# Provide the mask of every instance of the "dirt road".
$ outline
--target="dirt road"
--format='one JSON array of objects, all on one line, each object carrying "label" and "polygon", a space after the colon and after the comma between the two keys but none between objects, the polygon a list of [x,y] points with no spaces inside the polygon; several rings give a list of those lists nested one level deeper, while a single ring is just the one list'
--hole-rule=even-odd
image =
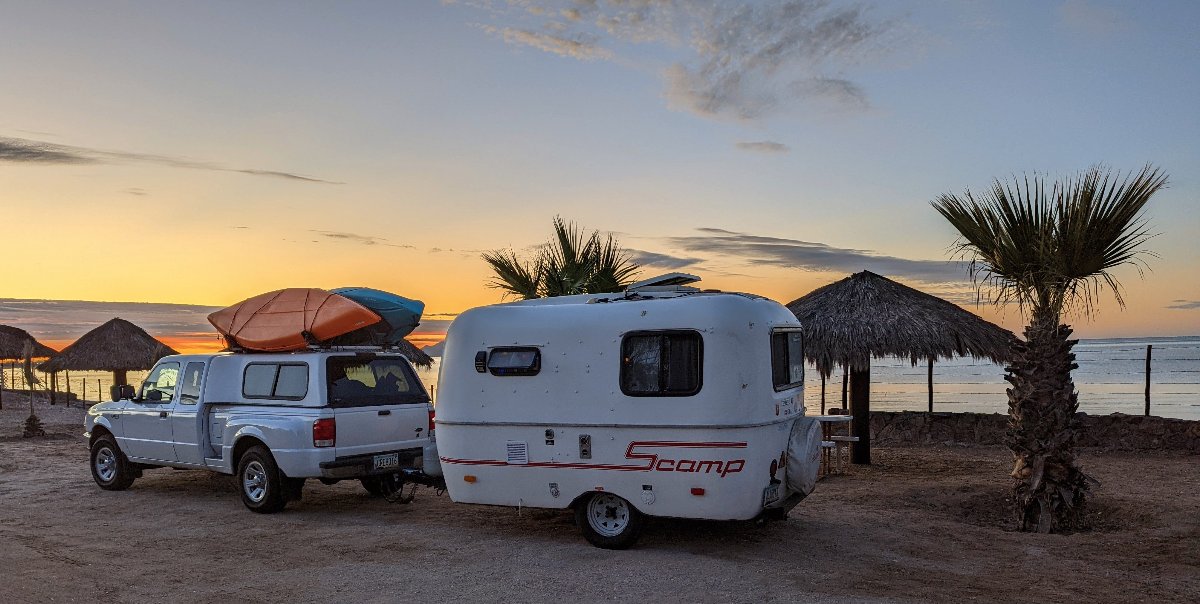
[{"label": "dirt road", "polygon": [[91,480],[81,433],[82,410],[41,407],[50,435],[44,439],[20,439],[20,426],[27,413],[8,397],[0,418],[0,602],[253,602],[540,601],[839,602],[1000,601],[1023,602],[1194,602],[1200,600],[1200,457],[1086,453],[1084,467],[1103,483],[1093,499],[1094,531],[1072,535],[1039,536],[1013,532],[1003,507],[1010,456],[1003,448],[877,448],[875,466],[820,482],[817,492],[780,524],[653,521],[635,549],[621,552],[594,549],[579,536],[568,513],[461,506],[424,489],[410,506],[370,498],[356,482],[327,486],[311,481],[301,502],[274,516],[255,515],[242,508],[233,479],[201,471],[153,470],[123,493],[102,492]]}]

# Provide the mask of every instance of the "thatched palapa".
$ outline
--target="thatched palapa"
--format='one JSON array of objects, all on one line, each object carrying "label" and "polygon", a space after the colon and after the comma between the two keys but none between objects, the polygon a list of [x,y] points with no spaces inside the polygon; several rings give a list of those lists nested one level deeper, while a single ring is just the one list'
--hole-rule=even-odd
[{"label": "thatched palapa", "polygon": [[27,332],[18,328],[6,325],[0,325],[0,360],[24,359],[24,348],[27,341],[33,343],[33,358],[50,357],[58,352],[40,343]]},{"label": "thatched palapa", "polygon": [[118,318],[114,318],[84,335],[61,352],[39,366],[40,371],[53,372],[68,370],[84,370],[113,371],[115,384],[124,384],[127,371],[148,370],[162,357],[178,353],[170,347],[155,339],[142,329],[130,322]]},{"label": "thatched palapa", "polygon": [[825,379],[839,366],[848,368],[854,431],[859,440],[852,449],[852,462],[870,464],[869,404],[870,364],[873,357],[893,356],[910,359],[914,365],[921,360],[929,361],[930,407],[932,411],[932,364],[935,359],[957,356],[970,356],[1000,362],[1007,360],[1010,348],[1016,337],[1010,332],[952,303],[864,270],[810,293],[786,305],[803,325],[805,336],[805,355]]},{"label": "thatched palapa", "polygon": [[896,282],[868,271],[863,271],[809,293],[787,305],[804,327],[806,358],[815,364],[819,372],[827,378],[838,365],[860,370],[869,369],[871,357],[893,356],[910,359],[914,365],[922,360],[970,356],[1000,362],[1007,360],[1014,334],[950,302]]},{"label": "thatched palapa", "polygon": [[424,368],[428,368],[432,366],[433,360],[429,355],[406,340],[402,340],[395,346],[399,352],[415,365]]}]

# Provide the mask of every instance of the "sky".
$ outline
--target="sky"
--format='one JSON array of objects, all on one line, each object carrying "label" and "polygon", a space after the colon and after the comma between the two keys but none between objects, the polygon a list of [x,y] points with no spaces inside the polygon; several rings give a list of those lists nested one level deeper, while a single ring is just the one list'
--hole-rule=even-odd
[{"label": "sky", "polygon": [[1081,337],[1195,335],[1200,326],[1200,3],[1067,1],[757,2],[464,0],[457,2],[0,2],[0,223],[8,259],[0,286],[0,323],[22,327],[52,345],[63,345],[112,316],[126,317],[182,350],[219,346],[202,317],[214,309],[281,287],[370,286],[426,301],[426,319],[413,340],[433,344],[458,312],[503,300],[479,254],[496,248],[528,253],[549,237],[554,216],[615,235],[648,276],[678,270],[700,275],[704,287],[757,293],[785,303],[858,270],[871,270],[954,301],[1017,332],[1023,323],[1020,309],[978,304],[963,265],[952,262],[955,231],[929,205],[939,194],[985,190],[994,179],[1034,173],[1064,179],[1097,164],[1125,173],[1151,163],[1169,174],[1169,187],[1151,200],[1145,217],[1152,233],[1145,269],[1118,269],[1127,307],[1103,297],[1097,314],[1070,318]]}]

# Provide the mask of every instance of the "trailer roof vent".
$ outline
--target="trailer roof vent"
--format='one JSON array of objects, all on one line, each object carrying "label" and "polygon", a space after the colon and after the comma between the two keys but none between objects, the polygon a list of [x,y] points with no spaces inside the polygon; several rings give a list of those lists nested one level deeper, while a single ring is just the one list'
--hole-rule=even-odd
[{"label": "trailer roof vent", "polygon": [[698,291],[698,288],[688,287],[689,284],[699,282],[702,278],[690,274],[678,272],[672,272],[636,282],[628,286],[626,292],[671,291]]}]

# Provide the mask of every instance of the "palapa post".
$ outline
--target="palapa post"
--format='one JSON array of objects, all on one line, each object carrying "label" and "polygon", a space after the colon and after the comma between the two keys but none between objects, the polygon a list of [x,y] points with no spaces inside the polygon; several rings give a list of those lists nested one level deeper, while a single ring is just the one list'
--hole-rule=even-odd
[{"label": "palapa post", "polygon": [[952,303],[867,271],[863,271],[809,293],[787,305],[802,324],[805,334],[805,356],[823,376],[829,376],[836,367],[843,367],[849,386],[854,435],[860,440],[852,445],[852,463],[870,464],[870,364],[873,357],[895,356],[910,359],[914,366],[921,360],[965,356],[985,358],[999,363],[1007,360],[1011,344],[1017,339],[1013,334]]}]

